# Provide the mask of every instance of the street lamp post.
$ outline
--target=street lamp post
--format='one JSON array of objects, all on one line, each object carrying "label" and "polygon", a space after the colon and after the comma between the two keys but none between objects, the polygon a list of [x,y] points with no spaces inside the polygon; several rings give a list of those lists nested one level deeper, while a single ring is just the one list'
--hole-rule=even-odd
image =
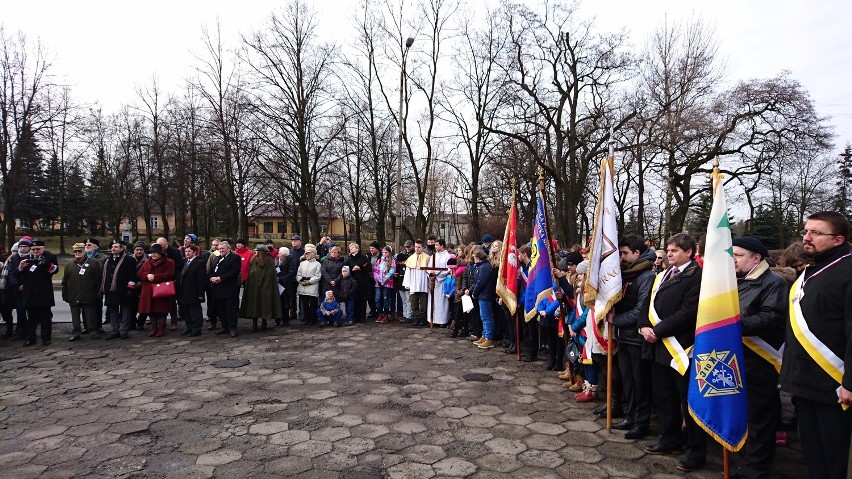
[{"label": "street lamp post", "polygon": [[407,54],[414,41],[413,37],[409,37],[406,41],[404,50],[403,51],[400,78],[399,119],[398,126],[398,156],[396,176],[396,202],[395,229],[396,251],[400,251],[402,247],[402,242],[401,238],[402,230],[402,192],[401,177],[403,146],[403,123],[404,119],[403,110],[404,105],[403,100],[405,92],[405,75]]}]

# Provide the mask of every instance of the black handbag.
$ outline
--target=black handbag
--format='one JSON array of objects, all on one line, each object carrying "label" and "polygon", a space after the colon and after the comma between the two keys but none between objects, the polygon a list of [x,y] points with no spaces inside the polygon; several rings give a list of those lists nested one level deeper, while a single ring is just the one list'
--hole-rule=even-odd
[{"label": "black handbag", "polygon": [[576,365],[579,361],[581,356],[579,347],[572,337],[569,341],[565,348],[565,356],[571,363]]}]

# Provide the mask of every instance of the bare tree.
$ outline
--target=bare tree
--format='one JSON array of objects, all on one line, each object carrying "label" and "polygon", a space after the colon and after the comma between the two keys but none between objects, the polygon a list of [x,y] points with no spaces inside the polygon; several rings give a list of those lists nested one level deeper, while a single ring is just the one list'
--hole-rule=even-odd
[{"label": "bare tree", "polygon": [[316,18],[302,0],[291,0],[281,13],[272,13],[265,28],[244,39],[247,50],[246,60],[255,77],[256,87],[252,100],[256,106],[253,110],[259,121],[255,123],[254,135],[261,141],[268,157],[260,166],[275,179],[285,176],[296,181],[279,181],[280,187],[290,188],[300,211],[299,220],[299,231],[309,238],[319,239],[320,232],[318,202],[321,195],[318,178],[333,167],[338,159],[322,156],[341,131],[342,123],[330,120],[336,106],[330,91],[331,69],[337,52],[332,46],[318,43],[316,35]]},{"label": "bare tree", "polygon": [[26,170],[20,147],[25,134],[38,135],[49,118],[49,112],[44,106],[45,96],[51,87],[49,74],[51,65],[40,42],[31,45],[24,34],[8,35],[0,23],[0,177],[3,187],[3,242],[8,249],[12,246],[15,234],[15,217],[13,209],[18,199],[18,192]]}]

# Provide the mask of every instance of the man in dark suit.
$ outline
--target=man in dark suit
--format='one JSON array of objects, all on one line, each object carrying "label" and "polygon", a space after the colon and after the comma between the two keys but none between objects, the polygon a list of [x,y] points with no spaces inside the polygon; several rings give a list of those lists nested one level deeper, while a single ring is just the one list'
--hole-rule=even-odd
[{"label": "man in dark suit", "polygon": [[216,303],[216,313],[222,325],[222,329],[216,332],[217,335],[228,334],[232,337],[237,337],[238,302],[240,285],[241,261],[239,256],[232,252],[229,240],[222,240],[219,247],[220,256],[213,260],[208,276],[211,287],[211,297]]},{"label": "man in dark suit", "polygon": [[649,445],[644,449],[647,454],[668,454],[683,450],[683,455],[677,465],[678,470],[686,472],[702,468],[706,460],[706,434],[686,412],[690,365],[691,361],[686,352],[694,343],[701,279],[701,270],[694,258],[697,247],[696,240],[686,233],[678,233],[668,240],[666,247],[670,268],[657,276],[652,288],[649,315],[638,322],[639,330],[647,344],[643,345],[643,357],[650,357],[652,361],[652,395],[662,433],[657,443]]},{"label": "man in dark suit", "polygon": [[107,257],[102,266],[103,272],[100,288],[111,324],[111,333],[106,339],[110,340],[116,338],[127,339],[131,318],[130,312],[131,308],[131,295],[134,291],[137,279],[136,274],[137,261],[125,252],[124,243],[118,240],[111,240],[110,245],[111,255]]},{"label": "man in dark suit", "polygon": [[45,242],[38,240],[33,240],[31,251],[31,257],[21,260],[18,266],[19,277],[21,281],[23,297],[23,304],[26,309],[27,319],[27,340],[23,346],[33,346],[36,342],[36,328],[41,325],[41,339],[44,346],[51,344],[52,328],[52,313],[51,308],[55,305],[52,283],[52,276],[58,272],[59,268],[56,256],[45,250]]},{"label": "man in dark suit", "polygon": [[208,281],[206,265],[198,256],[199,248],[194,244],[184,246],[185,261],[181,272],[177,277],[177,302],[186,315],[186,329],[182,335],[187,336],[200,336],[203,323],[203,315],[201,305],[204,300],[204,296]]}]

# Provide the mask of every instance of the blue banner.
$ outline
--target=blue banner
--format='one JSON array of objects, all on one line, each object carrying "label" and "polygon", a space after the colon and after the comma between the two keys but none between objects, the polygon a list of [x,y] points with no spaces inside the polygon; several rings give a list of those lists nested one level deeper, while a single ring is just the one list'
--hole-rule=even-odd
[{"label": "blue banner", "polygon": [[548,235],[546,212],[542,194],[540,190],[537,195],[537,203],[536,214],[533,229],[533,236],[531,242],[531,258],[528,275],[528,285],[524,297],[524,315],[527,322],[538,314],[537,309],[539,302],[553,294],[552,286],[553,278],[550,251],[550,239]]}]

